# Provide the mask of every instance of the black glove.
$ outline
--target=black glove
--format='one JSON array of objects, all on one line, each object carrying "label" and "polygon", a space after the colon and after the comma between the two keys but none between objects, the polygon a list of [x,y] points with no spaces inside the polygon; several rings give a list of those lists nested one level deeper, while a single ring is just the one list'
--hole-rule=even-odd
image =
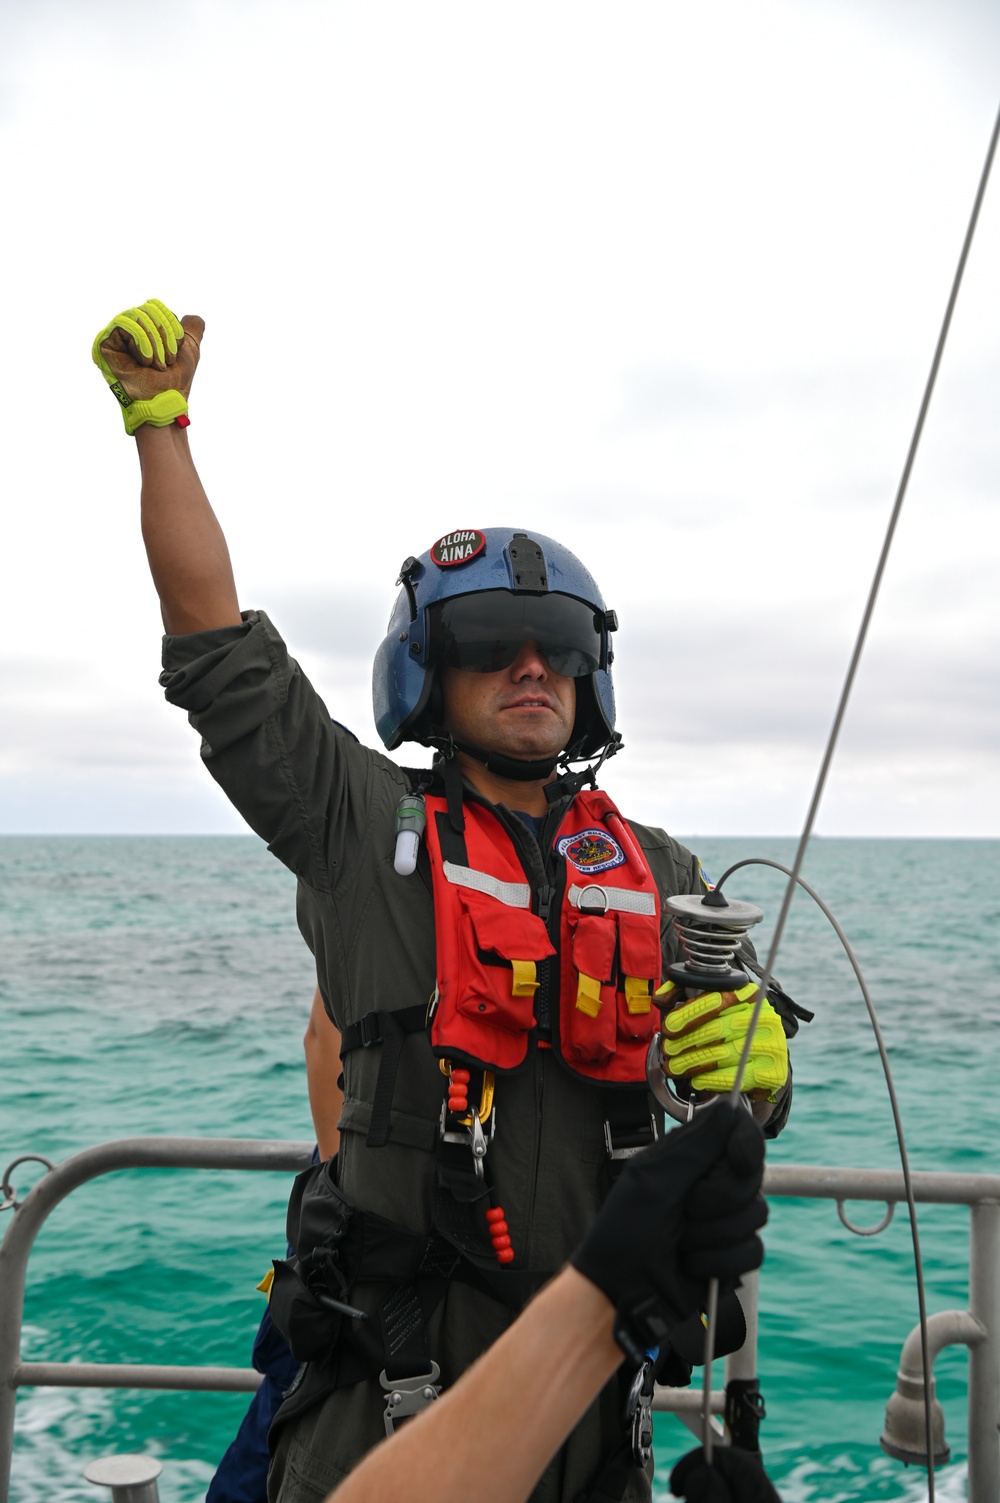
[{"label": "black glove", "polygon": [[700,1448],[687,1453],[673,1468],[670,1478],[670,1492],[690,1503],[781,1503],[780,1497],[765,1473],[760,1454],[730,1447],[714,1446],[712,1453],[712,1463],[708,1466]]},{"label": "black glove", "polygon": [[[756,1234],[767,1220],[768,1208],[760,1193],[763,1173],[764,1135],[745,1107],[731,1108],[738,1117],[722,1156],[693,1187],[683,1203],[683,1224],[680,1231],[679,1260],[682,1273],[698,1281],[717,1277],[723,1286],[736,1287],[742,1274],[762,1265],[764,1247]],[[697,1116],[710,1115],[704,1108]]]},{"label": "black glove", "polygon": [[764,1251],[757,1231],[767,1219],[767,1207],[759,1193],[763,1173],[764,1143],[762,1132],[743,1106],[735,1107],[724,1097],[629,1161],[615,1184],[590,1231],[570,1262],[609,1297],[618,1314],[615,1336],[629,1357],[639,1361],[644,1350],[664,1343],[672,1323],[678,1325],[703,1306],[706,1280],[714,1276],[733,1284],[742,1273],[761,1266]]}]

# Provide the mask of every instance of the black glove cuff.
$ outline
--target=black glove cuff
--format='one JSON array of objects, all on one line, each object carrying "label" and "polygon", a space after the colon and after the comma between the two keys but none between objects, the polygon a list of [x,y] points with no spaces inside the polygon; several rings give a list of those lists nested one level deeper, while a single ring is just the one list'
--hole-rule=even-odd
[{"label": "black glove cuff", "polygon": [[650,1295],[639,1302],[617,1310],[613,1327],[614,1338],[627,1357],[634,1365],[639,1366],[645,1361],[648,1352],[665,1344],[668,1339],[668,1326],[661,1309],[661,1302],[654,1296]]}]

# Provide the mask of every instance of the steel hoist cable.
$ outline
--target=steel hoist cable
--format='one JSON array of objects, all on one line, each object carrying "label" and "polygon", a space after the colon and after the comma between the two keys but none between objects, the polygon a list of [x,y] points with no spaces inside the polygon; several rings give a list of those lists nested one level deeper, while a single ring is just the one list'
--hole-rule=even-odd
[{"label": "steel hoist cable", "polygon": [[[858,668],[914,464],[990,174],[1000,131],[1000,113],[998,109],[925,387],[870,590],[798,845],[787,883],[730,1097],[735,1108],[739,1104],[742,1079],[752,1046],[759,1015],[771,981],[795,887],[802,884],[800,874]],[[931,1411],[929,1349],[917,1228],[904,1147],[900,1136],[901,1153],[915,1246],[924,1384],[925,1420],[928,1451],[928,1503],[935,1499]],[[711,1462],[713,1439],[711,1424],[711,1368],[718,1299],[718,1281],[711,1280],[708,1290],[702,1416],[704,1460]],[[881,1048],[881,1039],[865,988],[862,987]],[[895,1096],[890,1084],[890,1097],[900,1133]]]},{"label": "steel hoist cable", "polygon": [[[927,1319],[923,1267],[917,1221],[917,1214],[902,1119],[887,1051],[875,1007],[859,962],[851,944],[831,909],[812,886],[800,876],[793,879],[814,901],[832,926],[852,967],[867,1009],[881,1062],[895,1128],[906,1199],[910,1221],[921,1333],[926,1341]],[[791,869],[770,858],[750,857],[733,864],[720,879],[719,886],[734,872],[745,866],[763,866],[775,869],[792,878]],[[931,1375],[927,1365],[926,1347],[922,1354],[925,1367],[924,1375],[925,1422],[927,1426],[929,1466],[933,1469],[933,1450],[930,1414]]]}]

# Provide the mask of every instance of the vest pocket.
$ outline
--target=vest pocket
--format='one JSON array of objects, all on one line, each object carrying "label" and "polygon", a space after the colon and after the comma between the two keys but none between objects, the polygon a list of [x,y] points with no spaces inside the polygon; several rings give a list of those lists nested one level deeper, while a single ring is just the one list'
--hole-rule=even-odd
[{"label": "vest pocket", "polygon": [[619,996],[618,1019],[618,1034],[623,1040],[639,1041],[650,1038],[654,1030],[655,1017],[651,1000],[652,993],[660,979],[661,957],[660,939],[657,922],[642,915],[619,912],[617,916],[619,948],[619,962],[622,990]]},{"label": "vest pocket", "polygon": [[458,894],[463,912],[462,937],[456,1008],[464,1016],[517,1034],[534,1027],[534,997],[538,986],[537,963],[555,954],[542,920],[526,909],[514,909],[472,889],[462,889]]},{"label": "vest pocket", "polygon": [[593,914],[571,911],[568,916],[571,939],[570,996],[564,998],[561,1010],[563,1051],[569,1059],[580,1063],[601,1064],[613,1056],[617,1047],[615,971],[617,932],[614,914]]},{"label": "vest pocket", "polygon": [[564,997],[561,1012],[564,1051],[572,1061],[598,1066],[612,1059],[620,1045],[647,1042],[656,1028],[651,996],[659,977],[661,960],[658,925],[654,917],[618,911],[595,913],[576,911],[568,915],[571,963],[567,976],[569,995]]}]

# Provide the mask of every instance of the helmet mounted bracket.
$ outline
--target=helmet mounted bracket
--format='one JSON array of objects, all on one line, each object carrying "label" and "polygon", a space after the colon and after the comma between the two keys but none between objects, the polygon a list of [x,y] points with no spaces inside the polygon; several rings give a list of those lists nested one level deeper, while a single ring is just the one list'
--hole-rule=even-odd
[{"label": "helmet mounted bracket", "polygon": [[523,533],[515,533],[511,539],[508,549],[515,592],[543,593],[548,591],[549,587],[547,571],[543,549],[538,543]]}]

